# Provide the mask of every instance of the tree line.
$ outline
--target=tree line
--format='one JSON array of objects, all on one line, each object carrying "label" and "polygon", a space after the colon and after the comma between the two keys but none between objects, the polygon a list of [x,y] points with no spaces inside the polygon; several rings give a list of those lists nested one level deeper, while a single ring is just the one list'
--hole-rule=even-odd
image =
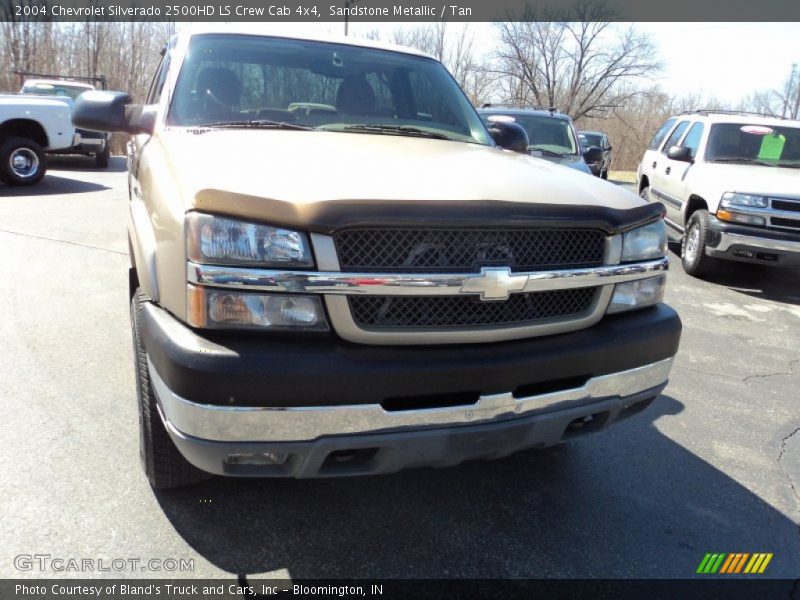
[{"label": "tree line", "polygon": [[[800,114],[800,70],[793,68],[782,89],[757,91],[729,106],[711,97],[670,95],[653,82],[663,67],[653,40],[634,26],[615,24],[615,13],[599,0],[578,0],[570,9],[543,11],[530,7],[518,19],[493,24],[494,42],[490,51],[478,52],[474,29],[467,23],[434,23],[396,29],[386,41],[417,48],[441,60],[477,107],[489,102],[556,108],[570,115],[581,129],[603,130],[610,135],[615,151],[614,169],[634,170],[654,132],[669,115],[698,108],[748,110],[798,118]],[[160,50],[178,27],[175,23],[137,22],[128,23],[110,22],[68,23],[13,21],[13,15],[0,15],[0,91],[18,91],[21,81],[12,71],[55,73],[65,76],[106,76],[109,89],[128,91],[136,100],[144,98],[160,57]],[[123,137],[115,140],[115,151],[123,150]],[[377,30],[366,33],[366,38],[381,38]]]}]

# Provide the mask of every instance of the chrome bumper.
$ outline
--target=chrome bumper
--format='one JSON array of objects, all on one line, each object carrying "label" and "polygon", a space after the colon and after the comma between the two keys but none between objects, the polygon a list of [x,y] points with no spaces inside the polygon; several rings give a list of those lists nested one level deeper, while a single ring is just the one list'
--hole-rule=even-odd
[{"label": "chrome bumper", "polygon": [[734,245],[740,245],[755,248],[783,252],[800,253],[800,242],[795,242],[784,240],[779,240],[740,234],[724,232],[720,232],[720,242],[713,250],[720,252],[726,252]]},{"label": "chrome bumper", "polygon": [[511,393],[484,395],[473,405],[431,409],[387,412],[379,404],[291,408],[285,407],[229,407],[198,404],[174,394],[161,379],[152,364],[148,365],[151,379],[165,419],[170,426],[182,434],[210,441],[237,442],[262,442],[307,441],[326,436],[373,433],[428,428],[490,423],[551,411],[572,408],[607,398],[626,397],[664,386],[667,382],[673,359],[667,359],[633,369],[591,378],[582,387],[516,399]]}]

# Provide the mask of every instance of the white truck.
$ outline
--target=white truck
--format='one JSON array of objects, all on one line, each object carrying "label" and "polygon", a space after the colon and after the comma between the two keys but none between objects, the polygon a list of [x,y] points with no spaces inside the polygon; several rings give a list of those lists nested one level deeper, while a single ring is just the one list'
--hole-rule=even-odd
[{"label": "white truck", "polygon": [[674,232],[682,237],[682,263],[687,274],[700,277],[710,273],[719,259],[800,269],[800,125],[800,121],[733,111],[697,110],[669,118],[658,131],[645,153],[638,170],[638,188],[643,199],[663,202],[666,208],[666,222]]},{"label": "white truck", "polygon": [[18,186],[33,185],[42,179],[46,170],[46,152],[65,150],[74,146],[76,142],[76,133],[71,118],[71,105],[52,97],[37,97],[19,94],[0,94],[0,178],[5,184]]},{"label": "white truck", "polygon": [[[86,91],[91,91],[96,89],[94,85],[70,78],[65,78],[54,75],[45,75],[40,77],[26,79],[23,84],[20,93],[54,98],[67,104],[71,109],[76,98]],[[94,157],[97,168],[104,168],[108,166],[110,154],[110,134],[76,128],[72,147],[51,152],[55,154],[75,154]],[[86,77],[78,79],[100,82],[104,87],[105,83],[105,77]],[[20,75],[25,75],[25,73],[16,72]]]}]

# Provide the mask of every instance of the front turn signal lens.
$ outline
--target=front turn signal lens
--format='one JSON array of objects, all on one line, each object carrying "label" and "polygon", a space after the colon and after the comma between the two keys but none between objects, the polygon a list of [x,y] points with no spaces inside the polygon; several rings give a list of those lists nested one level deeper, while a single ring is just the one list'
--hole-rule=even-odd
[{"label": "front turn signal lens", "polygon": [[218,329],[245,329],[283,331],[310,331],[323,332],[329,329],[320,298],[315,296],[303,296],[280,294],[265,294],[211,289],[189,285],[187,291],[187,320],[191,326],[199,328]]}]

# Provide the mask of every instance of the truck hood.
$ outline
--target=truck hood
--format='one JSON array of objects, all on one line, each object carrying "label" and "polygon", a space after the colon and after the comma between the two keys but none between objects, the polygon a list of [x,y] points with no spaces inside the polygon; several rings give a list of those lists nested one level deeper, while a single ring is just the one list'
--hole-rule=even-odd
[{"label": "truck hood", "polygon": [[529,156],[475,144],[388,135],[274,130],[208,130],[200,132],[173,129],[161,133],[159,140],[170,163],[170,169],[186,200],[194,205],[198,194],[215,191],[267,198],[298,204],[314,203],[335,200],[447,201],[500,200],[524,203],[596,205],[623,210],[639,206],[643,203],[635,194],[591,176]]},{"label": "truck hood", "polygon": [[713,195],[720,195],[724,192],[733,192],[794,197],[800,195],[800,169],[794,168],[708,163],[704,163],[703,168],[703,177],[706,188],[714,188],[709,193]]},{"label": "truck hood", "polygon": [[535,225],[600,228],[612,234],[658,218],[664,207],[646,204],[637,195],[587,174],[526,155],[477,144],[389,135],[312,131],[262,130],[188,130],[181,128],[159,132],[149,143],[161,147],[164,167],[168,169],[186,210],[194,209],[306,228],[323,234],[347,226],[384,224],[401,227],[423,223],[443,225],[484,226],[487,222],[499,226]]}]

